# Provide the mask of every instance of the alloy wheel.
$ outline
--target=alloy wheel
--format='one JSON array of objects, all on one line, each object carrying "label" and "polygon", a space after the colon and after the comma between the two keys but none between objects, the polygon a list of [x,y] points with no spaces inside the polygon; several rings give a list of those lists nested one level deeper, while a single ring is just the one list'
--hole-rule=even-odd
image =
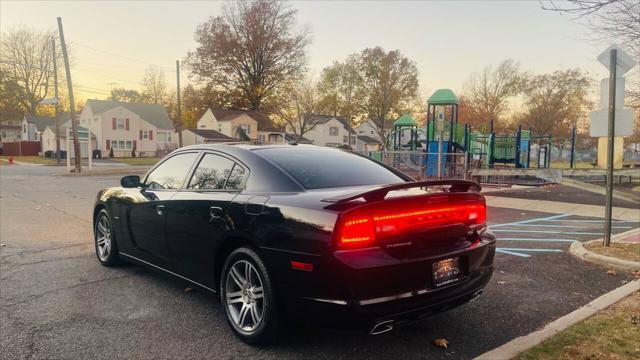
[{"label": "alloy wheel", "polygon": [[262,322],[265,308],[263,284],[260,275],[254,266],[249,262],[245,260],[238,260],[230,267],[226,277],[225,290],[226,304],[229,315],[235,326],[241,331],[248,334],[254,332]]},{"label": "alloy wheel", "polygon": [[111,230],[110,226],[109,221],[105,215],[102,215],[99,219],[96,226],[96,244],[98,252],[98,256],[101,261],[107,261],[111,250],[112,241]]}]

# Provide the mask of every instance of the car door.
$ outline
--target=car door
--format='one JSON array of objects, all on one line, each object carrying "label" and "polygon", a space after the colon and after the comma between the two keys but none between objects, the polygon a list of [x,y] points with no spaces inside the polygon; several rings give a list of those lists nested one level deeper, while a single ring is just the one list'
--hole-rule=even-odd
[{"label": "car door", "polygon": [[199,154],[198,152],[185,152],[171,156],[155,167],[144,180],[140,191],[145,201],[133,204],[129,210],[128,219],[130,234],[136,255],[144,260],[151,261],[160,266],[166,266],[166,260],[167,250],[165,238],[166,224],[166,209],[170,200],[182,186],[193,165]]},{"label": "car door", "polygon": [[202,284],[210,284],[213,267],[213,258],[216,248],[228,229],[232,226],[227,216],[227,211],[230,203],[239,192],[247,173],[246,167],[220,153],[210,152],[205,152],[202,156],[194,170],[190,180],[186,185],[184,189],[175,195],[171,202],[167,217],[168,221],[167,241],[169,255],[174,263],[174,271]]}]

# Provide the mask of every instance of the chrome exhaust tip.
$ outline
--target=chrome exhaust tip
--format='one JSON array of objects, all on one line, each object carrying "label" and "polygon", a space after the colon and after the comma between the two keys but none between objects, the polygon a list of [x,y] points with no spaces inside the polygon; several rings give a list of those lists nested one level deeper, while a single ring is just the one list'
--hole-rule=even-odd
[{"label": "chrome exhaust tip", "polygon": [[378,323],[374,325],[369,333],[371,335],[377,335],[393,330],[394,326],[393,325],[394,321],[392,320],[386,320],[388,321],[383,321]]},{"label": "chrome exhaust tip", "polygon": [[482,289],[477,291],[472,295],[472,296],[470,300],[469,300],[470,302],[475,300],[483,293],[484,289]]}]

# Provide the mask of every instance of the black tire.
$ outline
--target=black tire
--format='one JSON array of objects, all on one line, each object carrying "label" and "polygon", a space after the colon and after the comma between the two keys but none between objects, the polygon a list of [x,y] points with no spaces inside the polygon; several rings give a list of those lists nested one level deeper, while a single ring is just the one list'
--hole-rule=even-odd
[{"label": "black tire", "polygon": [[[114,266],[120,264],[117,243],[113,229],[111,217],[106,209],[103,209],[98,212],[94,225],[94,242],[96,255],[100,263],[105,266]],[[109,234],[106,240],[109,244],[107,253],[105,251],[105,238],[104,234],[105,226]]]},{"label": "black tire", "polygon": [[[256,251],[248,247],[240,247],[231,253],[226,259],[221,276],[220,285],[220,298],[227,321],[232,330],[243,342],[254,345],[264,345],[274,342],[281,330],[281,321],[273,281],[263,261]],[[255,306],[257,315],[261,300],[252,296],[260,296],[253,293],[254,286],[248,288],[246,294],[240,295],[236,298],[228,298],[228,289],[235,287],[239,288],[238,283],[228,276],[232,268],[242,267],[246,262],[250,264],[256,272],[248,277],[253,277],[253,283],[257,282],[255,277],[256,273],[262,286],[262,316],[254,329],[243,328],[237,322],[234,317],[238,318],[238,314],[243,312],[236,307]],[[246,311],[245,316],[250,316],[249,322],[255,319],[253,309]],[[230,304],[229,301],[240,300],[248,297],[246,304],[244,300]]]}]

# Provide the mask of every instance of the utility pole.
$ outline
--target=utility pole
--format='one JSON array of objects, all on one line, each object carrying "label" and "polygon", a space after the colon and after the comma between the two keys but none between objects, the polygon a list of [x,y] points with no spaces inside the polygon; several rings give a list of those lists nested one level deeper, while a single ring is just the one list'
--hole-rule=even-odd
[{"label": "utility pole", "polygon": [[54,86],[55,108],[55,128],[56,150],[56,156],[57,164],[59,165],[61,161],[60,146],[60,129],[59,108],[58,89],[57,68],[56,47],[55,43],[55,39],[51,39],[52,52],[53,64]]},{"label": "utility pole", "polygon": [[606,193],[605,206],[605,227],[603,245],[606,247],[610,246],[612,221],[612,208],[614,157],[615,129],[615,112],[617,64],[617,49],[610,49],[610,62],[609,93],[608,118],[608,136],[607,159]]},{"label": "utility pole", "polygon": [[[74,149],[74,158],[75,172],[80,173],[81,171],[81,153],[78,135],[78,126],[75,112],[75,108],[73,92],[70,69],[63,29],[61,16],[57,20],[61,45],[64,60],[67,83],[70,102],[70,113],[72,128],[72,133]],[[89,156],[91,156],[91,149],[89,149]],[[66,155],[70,157],[70,154]]]},{"label": "utility pole", "polygon": [[180,85],[180,69],[179,60],[176,60],[177,85],[177,121],[178,131],[179,147],[183,146],[182,132],[181,101],[180,90],[181,92]]}]

